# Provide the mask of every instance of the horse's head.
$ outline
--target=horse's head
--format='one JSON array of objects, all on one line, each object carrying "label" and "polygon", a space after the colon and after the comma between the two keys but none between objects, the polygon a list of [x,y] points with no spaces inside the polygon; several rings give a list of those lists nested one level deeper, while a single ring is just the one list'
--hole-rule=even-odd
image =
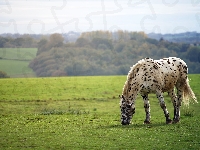
[{"label": "horse's head", "polygon": [[121,117],[121,124],[124,125],[129,125],[133,115],[135,112],[135,108],[133,108],[133,103],[128,101],[128,99],[127,101],[123,95],[121,96],[119,96],[121,100],[120,101]]}]

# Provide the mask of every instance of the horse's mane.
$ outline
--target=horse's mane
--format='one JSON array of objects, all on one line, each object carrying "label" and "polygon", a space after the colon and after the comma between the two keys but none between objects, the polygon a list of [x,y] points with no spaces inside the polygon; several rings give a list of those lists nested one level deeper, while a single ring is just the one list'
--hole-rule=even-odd
[{"label": "horse's mane", "polygon": [[137,63],[131,67],[129,68],[131,68],[127,76],[127,79],[124,85],[122,95],[126,97],[127,97],[129,88],[130,86],[130,84],[133,78],[134,79],[136,77],[136,73],[138,72],[140,67],[146,62],[146,59],[141,59],[143,60],[138,61],[138,63]]}]

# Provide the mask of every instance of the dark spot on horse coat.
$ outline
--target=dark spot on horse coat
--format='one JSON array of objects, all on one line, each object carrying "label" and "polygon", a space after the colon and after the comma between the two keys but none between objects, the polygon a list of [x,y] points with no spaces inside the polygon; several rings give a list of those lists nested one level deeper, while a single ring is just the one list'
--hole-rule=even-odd
[{"label": "dark spot on horse coat", "polygon": [[158,69],[158,66],[157,65],[153,65],[154,68],[157,69]]},{"label": "dark spot on horse coat", "polygon": [[158,65],[162,65],[158,62],[157,63]]},{"label": "dark spot on horse coat", "polygon": [[158,81],[154,80],[153,81],[153,82],[158,83]]},{"label": "dark spot on horse coat", "polygon": [[187,70],[187,66],[184,66],[183,69]]}]

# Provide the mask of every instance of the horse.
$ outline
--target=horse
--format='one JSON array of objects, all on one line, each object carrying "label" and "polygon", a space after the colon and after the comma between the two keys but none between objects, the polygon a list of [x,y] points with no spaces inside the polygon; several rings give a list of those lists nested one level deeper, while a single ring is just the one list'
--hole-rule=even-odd
[{"label": "horse", "polygon": [[[166,120],[166,124],[177,123],[180,121],[180,108],[182,101],[185,105],[189,106],[190,98],[192,98],[194,102],[198,103],[197,99],[189,84],[188,73],[188,68],[185,62],[179,58],[173,57],[165,58],[158,60],[154,60],[150,58],[146,58],[138,61],[139,62],[132,66],[127,76],[127,79],[125,83],[123,88],[122,95],[119,95],[120,99],[121,119],[121,125],[129,125],[133,116],[135,112],[135,101],[138,94],[142,96],[144,103],[144,107],[146,115],[144,122],[144,124],[150,124],[150,107],[148,95],[150,93],[155,93],[159,101],[160,106],[164,113]],[[172,121],[170,118],[169,113],[166,106],[163,95],[164,92],[168,92],[168,94],[171,98],[172,103],[174,108],[174,117]],[[175,86],[177,90],[177,96],[175,90]]]}]

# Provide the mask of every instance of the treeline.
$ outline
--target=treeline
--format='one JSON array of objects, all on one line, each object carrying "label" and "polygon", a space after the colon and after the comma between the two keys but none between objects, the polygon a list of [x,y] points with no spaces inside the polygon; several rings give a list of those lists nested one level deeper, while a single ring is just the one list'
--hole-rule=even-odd
[{"label": "treeline", "polygon": [[[27,35],[29,34],[22,35],[16,34],[12,35],[6,34],[0,37],[0,47],[7,48],[27,48],[34,47],[38,48],[37,54],[36,58],[31,61],[29,65],[34,71],[37,76],[69,76],[92,75],[118,75],[127,74],[129,68],[139,60],[146,57],[150,57],[154,59],[159,59],[165,57],[179,57],[185,61],[189,68],[189,73],[200,73],[200,46],[193,44],[192,45],[187,42],[183,43],[184,42],[179,43],[171,42],[160,36],[159,39],[155,39],[151,38],[143,32],[136,32],[118,31],[114,32],[104,31],[94,31],[92,32],[87,32],[80,34],[72,32],[65,34],[37,35]],[[186,34],[190,34],[190,38],[194,39],[199,34],[197,34],[187,33],[173,36],[177,38]],[[167,35],[169,37],[174,35]]]},{"label": "treeline", "polygon": [[167,41],[162,38],[159,40],[148,38],[144,32],[135,32],[119,31],[115,32],[101,31],[94,31],[92,32],[88,32],[82,33],[78,39],[74,42],[64,42],[64,37],[60,34],[53,34],[47,39],[45,38],[38,41],[37,44],[38,50],[36,58],[32,60],[29,66],[33,69],[37,76],[43,77],[44,76],[67,76],[100,75],[122,75],[127,74],[131,66],[141,59],[146,57],[150,57],[154,59],[159,59],[165,57],[179,57],[185,61],[188,65],[189,69],[189,73],[200,73],[200,47],[194,46],[189,45],[191,44],[179,43],[174,43]]},{"label": "treeline", "polygon": [[28,35],[23,35],[19,36],[19,34],[17,37],[7,36],[3,37],[5,36],[0,36],[0,48],[33,48],[37,47],[37,44],[38,40],[35,40],[32,36]]},{"label": "treeline", "polygon": [[[0,34],[0,48],[36,48],[37,46],[38,41],[40,41],[42,39],[50,39],[48,38],[52,35],[50,34],[21,34],[15,33],[17,34],[12,34],[6,33],[8,34]],[[67,33],[63,33],[62,36],[64,39],[64,43],[71,42],[75,42],[80,35],[81,34],[77,32],[73,32],[71,31]]]},{"label": "treeline", "polygon": [[149,32],[148,37],[159,40],[159,39],[163,38],[168,41],[178,43],[186,43],[196,45],[200,45],[200,33],[194,32],[183,32],[185,33],[169,34],[162,34],[150,33]]}]

